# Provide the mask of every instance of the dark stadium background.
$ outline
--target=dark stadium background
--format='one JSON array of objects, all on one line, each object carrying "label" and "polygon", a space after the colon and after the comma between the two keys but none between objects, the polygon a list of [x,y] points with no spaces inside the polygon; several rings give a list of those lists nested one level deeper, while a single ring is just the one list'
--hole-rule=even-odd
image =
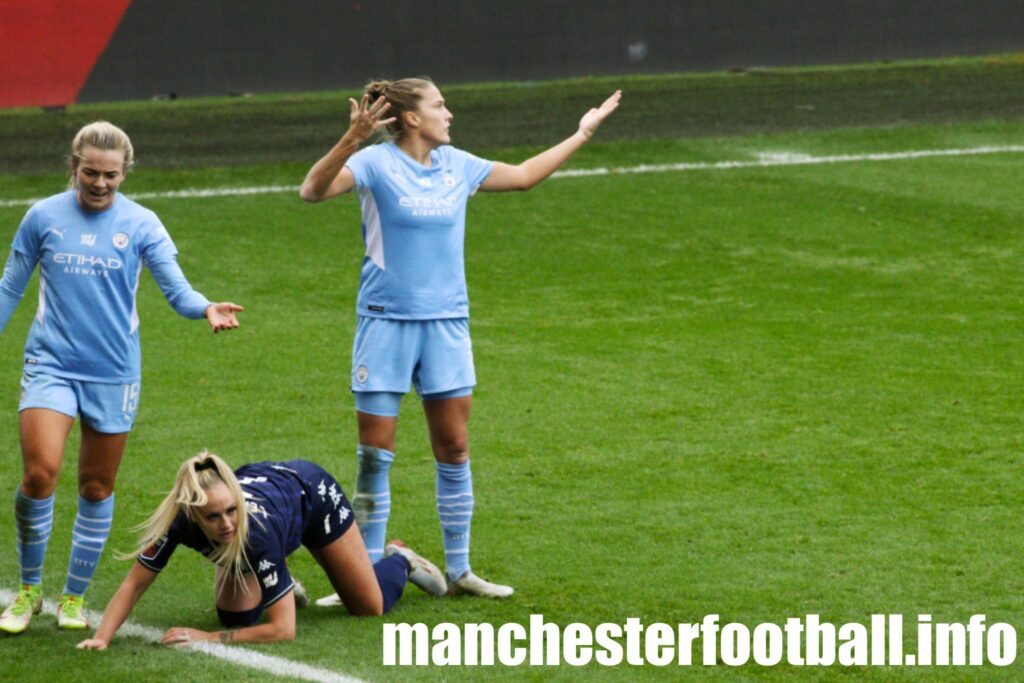
[{"label": "dark stadium background", "polygon": [[61,105],[82,102],[319,90],[358,87],[370,75],[435,74],[447,84],[488,81],[516,81],[586,76],[714,70],[990,54],[1024,49],[1024,0],[857,0],[836,3],[817,0],[530,0],[486,2],[475,0],[238,0],[208,1],[108,0],[98,3],[81,0],[4,1],[0,1],[0,107]]}]

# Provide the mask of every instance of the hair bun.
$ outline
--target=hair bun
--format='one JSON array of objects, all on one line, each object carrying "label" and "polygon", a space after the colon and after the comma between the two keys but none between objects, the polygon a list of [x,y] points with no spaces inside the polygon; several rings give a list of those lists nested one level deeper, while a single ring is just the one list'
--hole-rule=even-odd
[{"label": "hair bun", "polygon": [[370,82],[365,88],[365,93],[370,96],[371,100],[375,100],[380,97],[386,97],[392,82],[384,80]]}]

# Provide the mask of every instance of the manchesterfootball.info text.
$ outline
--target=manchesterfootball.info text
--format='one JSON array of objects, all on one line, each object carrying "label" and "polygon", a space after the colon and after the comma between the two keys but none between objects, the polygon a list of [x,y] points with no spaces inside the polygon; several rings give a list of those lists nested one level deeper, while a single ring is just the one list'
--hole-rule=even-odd
[{"label": "manchesterfootball.info text", "polygon": [[924,613],[905,626],[902,614],[872,614],[868,623],[831,624],[814,614],[788,618],[782,623],[762,623],[752,627],[739,623],[723,623],[717,614],[706,615],[699,623],[670,624],[664,623],[643,624],[639,618],[627,618],[624,623],[604,623],[595,627],[577,622],[562,626],[545,620],[543,615],[532,614],[528,623],[469,624],[440,623],[432,627],[422,623],[388,623],[383,626],[383,665],[390,666],[700,666],[788,665],[813,667],[916,666],[1010,666],[1016,659],[1017,641],[1015,628],[1008,623],[986,623],[985,614],[975,614],[965,622],[941,622]]}]

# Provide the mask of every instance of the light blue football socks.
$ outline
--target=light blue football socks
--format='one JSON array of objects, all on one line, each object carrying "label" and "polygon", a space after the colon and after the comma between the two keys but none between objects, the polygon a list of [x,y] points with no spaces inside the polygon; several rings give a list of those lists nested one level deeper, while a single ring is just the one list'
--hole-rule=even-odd
[{"label": "light blue football socks", "polygon": [[79,496],[78,512],[75,521],[72,534],[72,544],[66,581],[63,594],[81,597],[86,591],[90,583],[111,530],[114,510],[114,494],[101,501],[89,501]]},{"label": "light blue football socks", "polygon": [[[468,461],[461,464],[436,463],[436,476],[437,508],[441,524],[447,576],[450,580],[458,579],[469,571],[470,526],[474,504],[470,465]],[[394,460],[394,453],[360,444],[357,451],[359,464],[355,491],[352,504],[371,562],[375,563],[383,557],[390,507],[389,469]]]},{"label": "light blue football socks", "polygon": [[29,585],[40,585],[42,580],[42,571],[48,542],[53,525],[54,495],[44,499],[33,499],[24,495],[19,484],[15,498],[15,510],[17,549],[20,567],[21,583]]},{"label": "light blue football socks", "polygon": [[383,557],[387,527],[391,504],[389,482],[389,470],[395,458],[394,454],[386,450],[360,444],[357,451],[358,465],[355,493],[352,499],[352,504],[356,520],[362,534],[371,563],[375,563]]},{"label": "light blue football socks", "polygon": [[470,526],[473,512],[474,502],[470,465],[468,460],[460,464],[449,464],[436,462],[436,487],[437,509],[441,524],[447,577],[450,583],[460,578],[470,570],[469,558]]}]

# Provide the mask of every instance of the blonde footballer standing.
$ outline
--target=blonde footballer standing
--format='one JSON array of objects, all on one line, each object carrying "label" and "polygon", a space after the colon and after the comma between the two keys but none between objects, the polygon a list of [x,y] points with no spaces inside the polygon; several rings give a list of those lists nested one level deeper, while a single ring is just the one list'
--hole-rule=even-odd
[{"label": "blonde footballer standing", "polygon": [[190,286],[177,262],[177,249],[157,215],[117,192],[133,162],[133,147],[123,130],[103,120],[82,127],[72,142],[70,189],[38,202],[29,209],[15,236],[0,286],[0,331],[4,328],[20,301],[34,269],[39,265],[39,304],[25,347],[19,420],[24,475],[15,494],[15,516],[21,587],[13,603],[0,616],[0,631],[15,634],[25,630],[42,605],[42,567],[53,523],[54,495],[66,441],[76,417],[81,417],[81,444],[78,466],[78,513],[74,525],[68,571],[57,614],[60,629],[87,629],[82,599],[94,573],[110,531],[113,517],[115,480],[140,399],[141,361],[136,293],[143,265],[148,268],[172,307],[185,318],[207,320],[213,333],[236,328],[241,307],[229,302],[212,303]]}]

